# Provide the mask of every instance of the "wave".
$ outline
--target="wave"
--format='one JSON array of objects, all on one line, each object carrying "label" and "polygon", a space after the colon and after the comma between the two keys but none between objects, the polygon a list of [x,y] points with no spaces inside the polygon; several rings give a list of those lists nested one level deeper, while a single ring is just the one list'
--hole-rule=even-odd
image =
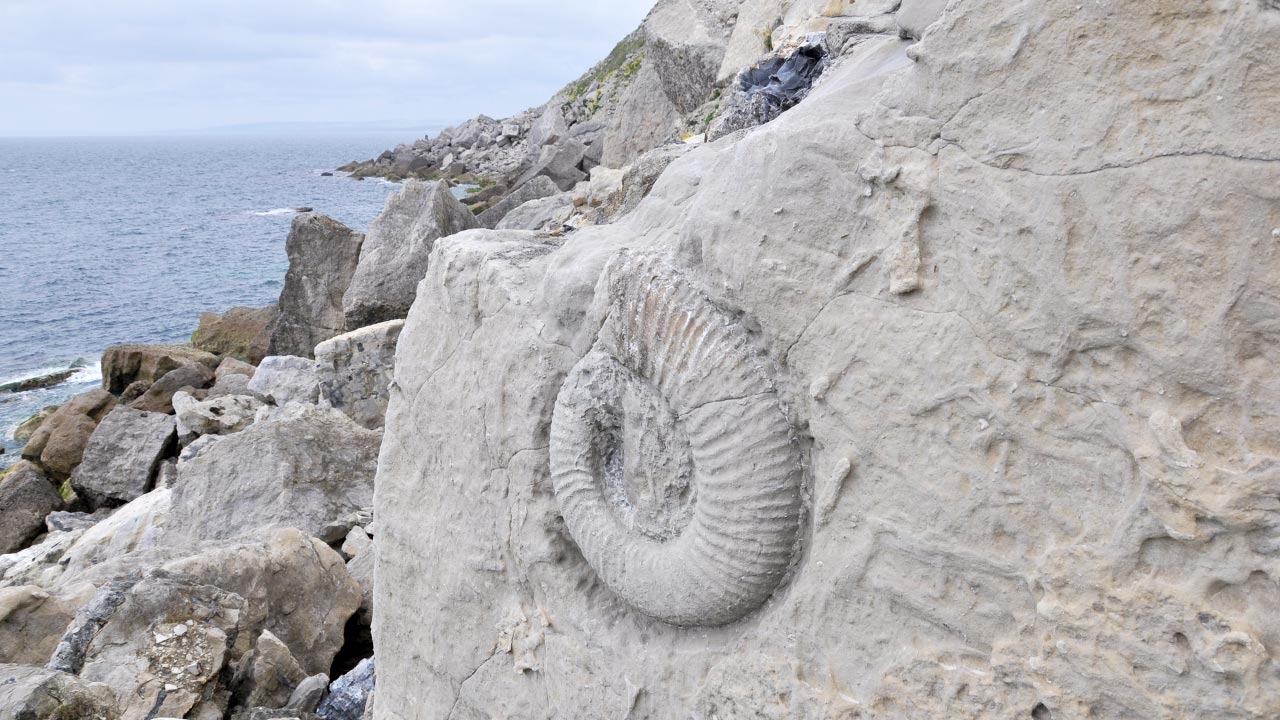
[{"label": "wave", "polygon": [[293,214],[296,212],[296,208],[277,208],[265,211],[251,211],[246,214],[260,217]]},{"label": "wave", "polygon": [[[35,381],[47,378],[51,380],[57,376],[67,374],[66,377],[34,386],[28,390],[40,390],[67,385],[76,385],[92,383],[100,383],[103,377],[100,358],[79,358],[69,365],[50,366],[33,369],[0,379],[0,387],[21,383],[27,381]],[[27,390],[18,390],[19,393]]]}]

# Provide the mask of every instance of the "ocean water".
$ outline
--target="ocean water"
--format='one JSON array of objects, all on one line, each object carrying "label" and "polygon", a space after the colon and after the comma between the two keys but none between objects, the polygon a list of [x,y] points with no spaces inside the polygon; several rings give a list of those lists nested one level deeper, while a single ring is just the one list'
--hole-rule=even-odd
[{"label": "ocean water", "polygon": [[277,300],[287,266],[284,244],[295,208],[311,207],[362,231],[375,218],[396,186],[380,180],[353,181],[340,175],[324,177],[320,174],[355,159],[366,159],[405,139],[403,133],[345,136],[281,137],[201,137],[0,139],[0,384],[83,364],[69,381],[49,389],[0,396],[0,468],[17,460],[20,448],[11,435],[16,425],[44,406],[61,402],[100,383],[99,358],[107,345],[130,342],[183,342],[189,339],[202,311],[223,311],[234,306],[261,306]]}]

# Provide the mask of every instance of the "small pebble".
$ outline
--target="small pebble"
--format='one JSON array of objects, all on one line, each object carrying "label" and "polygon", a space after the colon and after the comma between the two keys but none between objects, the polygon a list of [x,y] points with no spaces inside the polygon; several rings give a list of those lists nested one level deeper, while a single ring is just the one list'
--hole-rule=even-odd
[{"label": "small pebble", "polygon": [[188,627],[184,624],[178,624],[173,628],[174,635],[180,637],[185,635],[188,631]]}]

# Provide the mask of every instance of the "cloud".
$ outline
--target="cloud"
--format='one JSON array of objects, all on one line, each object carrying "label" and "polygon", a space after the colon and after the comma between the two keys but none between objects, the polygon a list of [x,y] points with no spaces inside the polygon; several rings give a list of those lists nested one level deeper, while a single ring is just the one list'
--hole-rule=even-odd
[{"label": "cloud", "polygon": [[463,3],[434,0],[207,0],[180,2],[169,0],[0,0],[0,135],[45,134],[114,134],[267,122],[370,122],[420,123],[458,120],[481,113],[502,117],[539,103],[600,59],[643,18],[653,0],[531,2],[510,0]]}]

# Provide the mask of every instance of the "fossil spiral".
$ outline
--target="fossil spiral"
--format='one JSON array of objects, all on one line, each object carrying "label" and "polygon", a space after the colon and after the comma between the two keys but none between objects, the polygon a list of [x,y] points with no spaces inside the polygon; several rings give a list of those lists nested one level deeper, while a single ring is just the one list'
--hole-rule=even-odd
[{"label": "fossil spiral", "polygon": [[607,270],[608,312],[592,350],[569,373],[557,399],[553,415],[550,460],[555,493],[568,529],[591,567],[614,592],[644,614],[674,625],[720,625],[739,619],[765,602],[784,579],[797,546],[801,514],[802,463],[800,452],[765,365],[743,328],[659,259],[649,255],[624,256]]}]

